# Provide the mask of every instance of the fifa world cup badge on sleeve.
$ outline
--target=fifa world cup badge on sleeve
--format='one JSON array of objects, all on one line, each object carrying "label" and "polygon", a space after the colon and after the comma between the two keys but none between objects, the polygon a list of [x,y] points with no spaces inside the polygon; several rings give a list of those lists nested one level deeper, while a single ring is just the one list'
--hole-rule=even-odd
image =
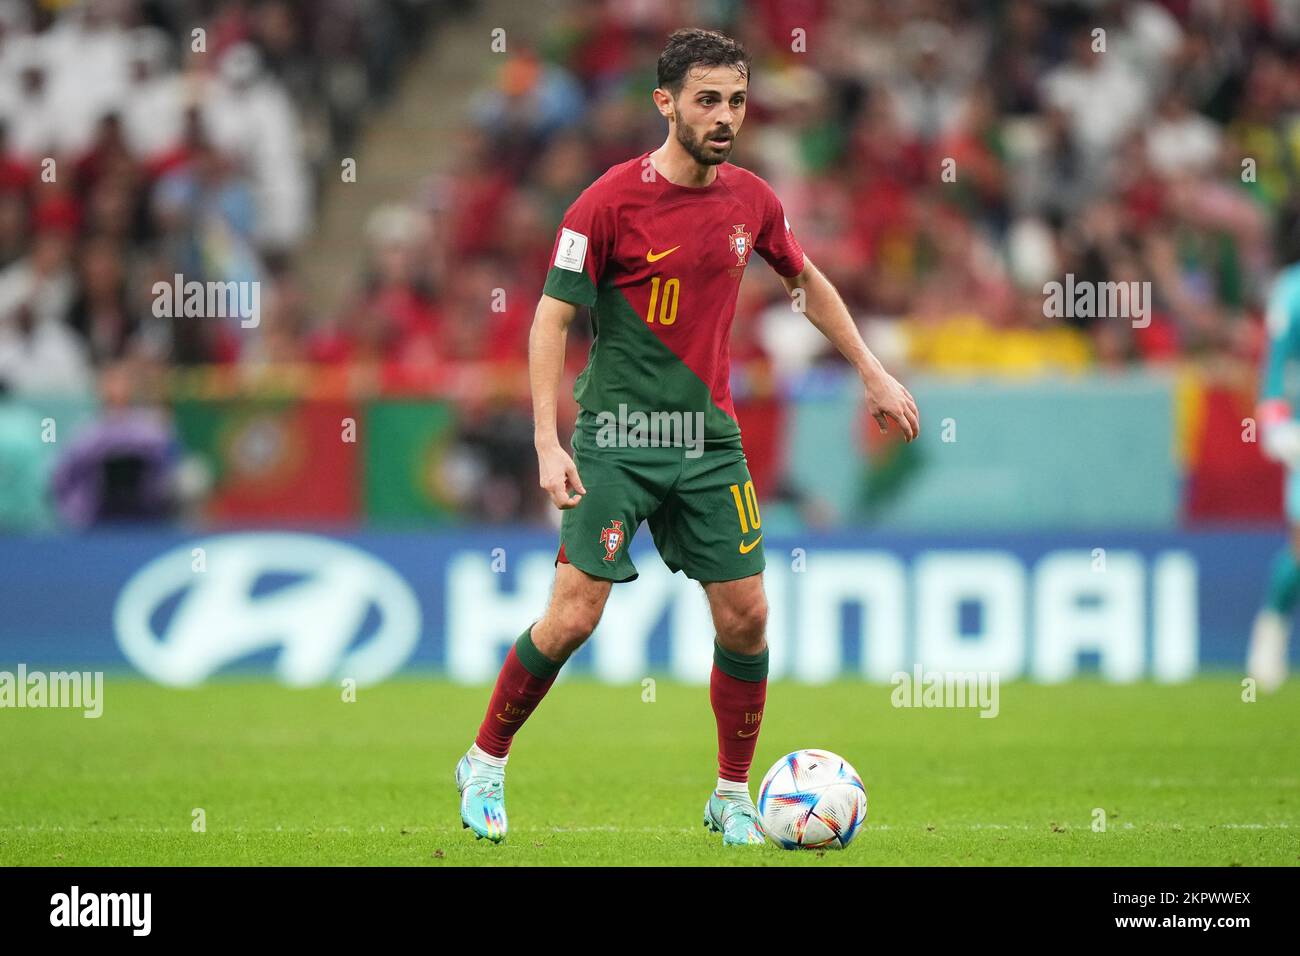
[{"label": "fifa world cup badge on sleeve", "polygon": [[561,236],[557,247],[554,265],[559,268],[575,272],[583,272],[588,242],[588,236],[567,228],[562,228]]}]

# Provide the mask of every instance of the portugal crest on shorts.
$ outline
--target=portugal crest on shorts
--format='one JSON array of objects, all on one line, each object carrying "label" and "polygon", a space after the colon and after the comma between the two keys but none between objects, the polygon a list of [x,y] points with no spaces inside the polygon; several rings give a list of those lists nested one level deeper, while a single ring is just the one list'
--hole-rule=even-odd
[{"label": "portugal crest on shorts", "polygon": [[728,238],[731,249],[737,256],[739,266],[745,266],[752,247],[752,237],[750,233],[745,231],[745,224],[735,224],[732,233]]},{"label": "portugal crest on shorts", "polygon": [[623,544],[624,534],[621,520],[611,519],[610,527],[602,528],[600,540],[605,549],[604,561],[613,562],[618,551]]}]

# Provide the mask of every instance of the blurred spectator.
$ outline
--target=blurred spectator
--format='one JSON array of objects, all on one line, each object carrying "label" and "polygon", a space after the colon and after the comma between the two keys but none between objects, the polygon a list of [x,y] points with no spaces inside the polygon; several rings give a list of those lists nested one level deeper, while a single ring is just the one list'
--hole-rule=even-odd
[{"label": "blurred spectator", "polygon": [[74,333],[59,321],[39,320],[31,304],[23,304],[11,313],[7,321],[0,323],[0,382],[8,392],[18,395],[38,396],[88,393],[93,387],[94,380],[86,351]]},{"label": "blurred spectator", "polygon": [[51,483],[52,493],[61,518],[73,529],[114,522],[161,520],[173,516],[178,508],[178,472],[180,449],[167,413],[159,409],[132,405],[132,371],[124,364],[106,367],[100,382],[104,407],[102,418],[80,431],[57,462]]},{"label": "blurred spectator", "polygon": [[216,147],[233,158],[249,173],[254,188],[257,217],[253,232],[258,244],[274,251],[287,251],[303,239],[310,222],[309,202],[310,192],[298,120],[288,95],[281,84],[263,69],[262,57],[251,44],[239,44],[226,51],[220,62],[217,93],[209,98],[203,118]]},{"label": "blurred spectator", "polygon": [[38,235],[29,255],[0,273],[0,382],[12,393],[22,395],[84,393],[93,387],[92,370],[85,347],[62,319],[74,295],[75,281],[70,264],[71,240],[63,231],[51,230]]},{"label": "blurred spectator", "polygon": [[1168,176],[1189,173],[1199,174],[1209,172],[1216,162],[1221,145],[1221,138],[1217,124],[1206,117],[1192,111],[1184,94],[1177,89],[1167,92],[1158,108],[1155,121],[1147,129],[1147,144],[1151,163],[1157,173]]},{"label": "blurred spectator", "polygon": [[83,247],[79,258],[80,276],[79,288],[66,316],[67,323],[81,338],[94,365],[102,365],[125,357],[139,328],[139,314],[133,310],[127,294],[126,266],[119,246],[106,237],[88,241]]},{"label": "blurred spectator", "polygon": [[41,416],[20,402],[6,401],[4,387],[0,383],[0,532],[27,532],[42,528],[49,523],[46,502],[49,446],[41,439],[42,426]]},{"label": "blurred spectator", "polygon": [[533,152],[550,136],[582,119],[585,104],[579,87],[572,75],[557,65],[542,61],[533,51],[526,49],[510,56],[501,67],[496,87],[482,92],[471,106],[475,123],[493,136],[496,161],[512,169],[527,165]]},{"label": "blurred spectator", "polygon": [[168,150],[181,138],[183,117],[186,106],[185,78],[174,69],[171,59],[172,46],[166,35],[156,27],[138,27],[129,33],[128,72],[128,87],[122,105],[127,137],[132,154],[147,160]]},{"label": "blurred spectator", "polygon": [[1108,151],[1122,139],[1149,107],[1149,89],[1132,67],[1122,59],[1094,49],[1094,40],[1091,29],[1080,26],[1069,39],[1070,59],[1046,74],[1041,82],[1043,100],[1047,105],[1064,113],[1072,125],[1073,132],[1090,162],[1102,163]]}]

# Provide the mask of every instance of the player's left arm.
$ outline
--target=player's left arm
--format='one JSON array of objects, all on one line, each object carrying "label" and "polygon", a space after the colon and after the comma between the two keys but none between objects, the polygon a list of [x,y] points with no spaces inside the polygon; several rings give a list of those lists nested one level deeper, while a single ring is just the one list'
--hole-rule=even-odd
[{"label": "player's left arm", "polygon": [[919,410],[910,392],[888,372],[866,346],[845,304],[829,280],[804,256],[802,271],[793,277],[781,276],[783,283],[793,297],[796,290],[803,290],[802,310],[807,318],[838,350],[855,368],[864,385],[868,412],[876,421],[881,431],[887,431],[888,420],[893,419],[897,423],[907,440],[911,441],[920,434]]}]

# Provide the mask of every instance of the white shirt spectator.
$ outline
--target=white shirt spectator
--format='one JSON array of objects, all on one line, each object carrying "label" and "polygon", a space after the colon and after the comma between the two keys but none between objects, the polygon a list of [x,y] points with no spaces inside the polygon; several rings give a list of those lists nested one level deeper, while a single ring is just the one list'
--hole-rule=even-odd
[{"label": "white shirt spectator", "polygon": [[136,156],[147,159],[163,153],[177,145],[183,133],[185,108],[187,103],[185,78],[179,71],[170,70],[167,56],[169,42],[165,34],[155,28],[143,27],[131,32],[128,71],[130,75],[128,93],[122,107],[125,133],[129,147]]},{"label": "white shirt spectator", "polygon": [[217,147],[241,159],[255,184],[259,213],[257,240],[271,247],[290,247],[304,238],[310,225],[309,171],[304,154],[299,117],[287,92],[277,80],[263,73],[259,55],[246,43],[231,48],[222,60],[219,79],[209,90],[203,109],[204,119]]},{"label": "white shirt spectator", "polygon": [[128,89],[127,69],[129,46],[127,33],[115,24],[91,22],[84,14],[60,17],[43,36],[44,61],[49,71],[48,88],[50,107],[57,118],[57,146],[61,151],[79,153],[90,145],[100,119],[108,112],[120,110],[127,97]]},{"label": "white shirt spectator", "polygon": [[25,332],[12,322],[0,322],[0,380],[15,396],[77,395],[90,393],[94,386],[93,372],[84,345],[73,330],[60,321],[41,320],[35,323],[30,332]]},{"label": "white shirt spectator", "polygon": [[[30,36],[8,38],[3,49],[3,68],[0,72],[0,114],[8,128],[8,147],[12,153],[30,162],[53,155],[57,147],[59,126],[50,91],[51,85],[44,47],[38,39]],[[39,72],[40,82],[36,88],[28,88],[28,78]]]},{"label": "white shirt spectator", "polygon": [[1207,117],[1189,110],[1182,110],[1180,115],[1160,118],[1146,133],[1147,154],[1153,167],[1158,173],[1166,176],[1183,173],[1201,173],[1209,171],[1215,162],[1221,148],[1221,136],[1218,126]]},{"label": "white shirt spectator", "polygon": [[1152,85],[1162,85],[1167,76],[1169,66],[1183,41],[1183,31],[1175,16],[1158,4],[1143,0],[1129,5],[1124,15],[1124,26],[1118,37],[1114,38],[1112,50],[1127,62],[1132,70],[1148,78]]},{"label": "white shirt spectator", "polygon": [[1093,154],[1103,153],[1113,148],[1136,123],[1148,106],[1148,89],[1142,80],[1118,58],[1094,53],[1096,59],[1086,67],[1070,61],[1047,74],[1043,80],[1043,93],[1047,102],[1070,116],[1074,133],[1082,147]]},{"label": "white shirt spectator", "polygon": [[71,271],[65,267],[43,279],[39,279],[30,256],[14,263],[0,272],[0,330],[13,323],[15,314],[24,306],[30,307],[37,322],[49,320],[60,322],[72,303],[76,283]]}]

